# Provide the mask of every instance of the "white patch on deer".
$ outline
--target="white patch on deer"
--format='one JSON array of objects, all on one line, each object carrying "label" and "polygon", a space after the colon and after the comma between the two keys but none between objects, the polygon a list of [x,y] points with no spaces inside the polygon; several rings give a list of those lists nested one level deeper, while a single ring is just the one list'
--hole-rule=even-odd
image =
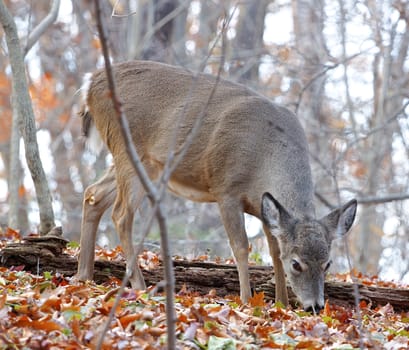
[{"label": "white patch on deer", "polygon": [[100,154],[104,146],[103,140],[102,139],[99,133],[94,124],[92,124],[89,131],[89,135],[87,138],[86,145],[89,150],[96,155]]},{"label": "white patch on deer", "polygon": [[[103,141],[100,135],[93,122],[92,122],[90,127],[89,134],[87,138],[86,145],[89,150],[97,156],[102,150],[104,146]],[[89,111],[87,100],[88,95],[92,80],[92,73],[86,73],[83,78],[83,82],[81,88],[80,88],[82,100],[84,107],[84,111],[87,112]]]},{"label": "white patch on deer", "polygon": [[82,101],[85,107],[85,112],[88,112],[87,98],[91,82],[92,73],[86,73],[83,78],[83,82],[81,87],[80,89],[81,93]]}]

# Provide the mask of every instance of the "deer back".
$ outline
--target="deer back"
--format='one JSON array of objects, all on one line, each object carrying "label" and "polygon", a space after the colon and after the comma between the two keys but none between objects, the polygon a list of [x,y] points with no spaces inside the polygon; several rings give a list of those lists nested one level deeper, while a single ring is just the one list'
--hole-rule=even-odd
[{"label": "deer back", "polygon": [[[304,216],[313,215],[313,192],[307,142],[300,123],[292,112],[273,103],[257,93],[243,86],[221,79],[218,83],[214,77],[204,74],[195,75],[185,69],[152,62],[134,61],[114,65],[113,69],[119,97],[128,120],[135,147],[144,162],[161,168],[165,164],[172,142],[176,136],[176,151],[182,146],[196,119],[203,115],[202,124],[183,160],[173,172],[169,186],[176,193],[196,201],[216,201],[225,196],[239,196],[245,211],[260,218],[260,198],[264,192],[271,192],[288,209],[296,215]],[[91,117],[103,140],[113,155],[115,164],[126,161],[125,148],[120,134],[119,125],[111,100],[104,70],[99,70],[89,78],[85,94],[85,114]],[[209,100],[209,95],[217,83],[213,97]],[[84,131],[90,132],[91,122]]]}]

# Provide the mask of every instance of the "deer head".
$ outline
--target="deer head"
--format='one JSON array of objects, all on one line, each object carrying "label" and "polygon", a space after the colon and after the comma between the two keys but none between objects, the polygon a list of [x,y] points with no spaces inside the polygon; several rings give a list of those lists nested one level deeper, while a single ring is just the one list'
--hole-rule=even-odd
[{"label": "deer head", "polygon": [[310,218],[297,218],[292,215],[269,193],[264,193],[262,200],[262,218],[265,224],[269,229],[271,234],[277,238],[280,250],[280,257],[290,286],[306,310],[316,312],[322,309],[324,305],[324,277],[331,264],[330,255],[331,244],[334,239],[343,237],[350,229],[355,217],[357,205],[356,200],[352,200],[341,207],[336,209],[320,220],[314,220]]}]

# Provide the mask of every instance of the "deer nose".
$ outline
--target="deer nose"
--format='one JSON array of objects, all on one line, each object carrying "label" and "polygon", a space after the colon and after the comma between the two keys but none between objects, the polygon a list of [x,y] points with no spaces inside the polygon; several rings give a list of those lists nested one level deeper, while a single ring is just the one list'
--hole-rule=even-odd
[{"label": "deer nose", "polygon": [[323,306],[317,303],[314,305],[312,305],[304,307],[304,309],[306,312],[310,312],[316,315],[319,314],[320,310],[324,309],[323,308]]}]

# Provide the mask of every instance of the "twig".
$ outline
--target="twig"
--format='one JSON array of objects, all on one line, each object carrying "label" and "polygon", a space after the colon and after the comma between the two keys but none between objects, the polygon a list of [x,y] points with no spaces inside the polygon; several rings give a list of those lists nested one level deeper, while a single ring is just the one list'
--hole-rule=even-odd
[{"label": "twig", "polygon": [[[145,226],[142,232],[141,238],[138,245],[139,252],[148,233],[153,221],[158,204],[162,199],[167,188],[167,184],[172,173],[183,158],[186,152],[190,146],[199,130],[210,102],[213,97],[220,80],[220,77],[224,63],[225,54],[225,37],[226,29],[232,18],[236,8],[232,12],[232,13],[229,19],[225,21],[222,29],[215,42],[201,66],[199,70],[200,72],[204,69],[205,65],[220,37],[222,37],[222,54],[218,72],[215,79],[215,82],[207,100],[207,101],[184,142],[176,153],[174,152],[177,135],[178,126],[176,126],[175,131],[169,153],[164,168],[162,175],[159,181],[160,186],[158,192],[158,200],[154,205],[148,218],[145,222]],[[186,98],[186,102],[188,101],[197,84],[198,75],[196,75],[193,84],[189,90],[189,94]],[[178,118],[177,125],[179,125],[181,120],[185,115],[185,107]]]},{"label": "twig", "polygon": [[[140,42],[135,49],[136,54],[135,57],[141,56],[139,55],[145,48],[147,44],[155,34],[158,31],[164,26],[173,20],[189,7],[191,0],[186,0],[182,1],[179,1],[178,6],[157,22],[152,25],[144,35]],[[134,11],[127,14],[122,15],[115,13],[115,9],[119,0],[114,5],[112,10],[111,17],[116,18],[127,18],[136,15],[138,11]]]},{"label": "twig", "polygon": [[[184,142],[176,153],[174,152],[177,135],[178,126],[185,115],[186,110],[184,107],[177,119],[175,130],[170,148],[161,178],[158,182],[160,185],[157,197],[158,201],[162,200],[165,193],[170,176],[181,160],[194,139],[202,123],[205,114],[218,84],[224,63],[225,54],[225,37],[226,29],[231,21],[237,6],[233,10],[228,20],[224,22],[223,26],[220,32],[217,36],[208,54],[203,61],[198,71],[198,72],[202,72],[220,38],[222,37],[222,54],[218,72],[215,79],[215,83],[210,93],[207,101]],[[145,222],[141,237],[137,246],[142,247],[153,221],[155,213],[157,209],[157,203],[155,203],[148,218]],[[185,107],[197,85],[198,77],[197,73],[194,78],[192,85],[189,89],[189,93],[185,100]],[[137,251],[136,254],[140,254]]]},{"label": "twig", "polygon": [[347,150],[351,147],[360,142],[379,132],[384,132],[386,127],[393,122],[397,120],[398,120],[402,113],[404,113],[406,108],[409,106],[409,101],[408,101],[402,105],[395,113],[393,113],[391,117],[386,120],[381,124],[368,131],[365,135],[358,138],[354,140],[349,144],[348,145]]},{"label": "twig", "polygon": [[383,196],[372,196],[360,198],[357,199],[358,203],[363,204],[369,205],[373,205],[385,203],[395,201],[400,201],[409,199],[409,193],[404,193],[402,194],[391,194]]},{"label": "twig", "polygon": [[360,301],[361,297],[360,295],[358,281],[353,272],[351,260],[351,255],[349,250],[348,241],[346,237],[344,236],[343,238],[347,259],[349,269],[353,286],[354,296],[356,310],[358,326],[358,331],[360,335],[359,340],[360,349],[364,349],[363,336],[364,329],[363,328],[362,316],[360,306]]},{"label": "twig", "polygon": [[190,5],[191,1],[192,0],[186,0],[182,2],[177,7],[165,16],[162,18],[151,27],[144,36],[141,43],[137,48],[137,52],[141,52],[154,34],[160,29],[175,18],[181,13]]},{"label": "twig", "polygon": [[[168,349],[175,349],[176,340],[175,331],[175,319],[174,300],[173,296],[174,292],[174,285],[173,264],[170,258],[168,236],[166,220],[162,206],[158,201],[158,192],[156,188],[150,180],[134,147],[127,120],[116,92],[116,89],[111,66],[107,44],[105,29],[102,23],[101,12],[99,0],[95,0],[97,24],[104,58],[108,84],[114,108],[119,120],[121,133],[125,141],[125,145],[127,153],[136,172],[153,206],[157,204],[156,214],[161,232],[161,245],[163,254],[166,284],[165,288],[166,292],[166,309],[167,331],[167,345]],[[115,312],[115,307],[113,307],[108,320],[105,325],[104,330],[98,340],[97,349],[102,349],[103,340]],[[128,271],[124,278],[125,279],[132,273]],[[116,302],[120,301],[119,300],[121,293],[119,293]],[[125,288],[123,283],[122,288]]]},{"label": "twig", "polygon": [[127,119],[123,111],[122,106],[117,96],[115,84],[112,72],[112,68],[109,56],[108,47],[106,41],[105,29],[102,24],[101,13],[98,0],[95,0],[97,15],[97,24],[105,63],[108,85],[110,91],[114,109],[120,122],[122,136],[124,137],[126,150],[133,166],[135,169],[148,196],[151,200],[155,200],[156,189],[150,180],[135,149],[130,132]]},{"label": "twig", "polygon": [[50,25],[54,23],[57,18],[60,5],[60,0],[53,0],[50,11],[44,19],[34,28],[29,36],[28,36],[26,45],[24,49],[24,57],[39,39],[43,33],[47,30]]},{"label": "twig", "polygon": [[[202,72],[210,56],[221,37],[222,37],[222,53],[218,73],[215,79],[215,83],[210,93],[207,101],[184,142],[176,153],[174,151],[178,127],[176,126],[167,160],[165,164],[163,172],[159,181],[160,186],[158,192],[158,200],[152,208],[151,213],[148,217],[142,230],[141,238],[138,244],[138,249],[134,252],[138,255],[148,234],[154,218],[158,203],[162,200],[167,188],[167,184],[173,171],[177,166],[190,146],[194,139],[202,124],[203,119],[218,84],[224,63],[225,41],[225,37],[226,29],[231,21],[236,8],[232,12],[232,13],[229,19],[225,21],[223,26],[208,54],[202,63],[199,72]],[[186,106],[196,86],[198,79],[198,75],[196,75],[189,90],[185,105]],[[177,126],[185,115],[186,111],[184,107],[178,117]]]},{"label": "twig", "polygon": [[[409,193],[395,193],[391,194],[388,194],[384,196],[372,196],[356,198],[358,203],[362,205],[376,205],[396,201],[401,201],[409,199]],[[326,197],[319,192],[315,191],[315,195],[320,202],[330,209],[336,208],[336,205],[332,204]]]},{"label": "twig", "polygon": [[[222,71],[224,59],[224,55],[222,55],[222,60],[219,67],[219,71],[212,90],[204,107],[197,119],[184,143],[179,149],[176,157],[172,150],[176,147],[175,143],[177,138],[177,125],[175,129],[174,141],[170,148],[171,150],[167,159],[162,176],[159,182],[161,186],[158,191],[156,187],[153,196],[154,201],[150,198],[152,205],[152,210],[149,216],[143,231],[141,242],[145,239],[154,218],[156,216],[158,220],[161,233],[167,236],[167,228],[163,210],[161,207],[161,201],[164,195],[171,173],[182,159],[193,140],[200,127],[206,111],[214,94],[219,81],[220,75]],[[111,311],[109,319],[103,332],[105,335],[114,315],[115,305],[117,305],[125,287],[129,280],[131,273],[128,269],[124,277],[114,305]],[[162,242],[162,253],[165,260],[171,261],[170,251],[167,240]],[[215,42],[213,48],[216,44],[221,35],[224,38],[228,23],[230,23],[232,16],[227,20],[225,20],[221,33]],[[197,75],[189,94],[186,98],[187,103],[197,81],[198,77]],[[173,305],[173,288],[172,291],[168,291],[166,295],[170,297]],[[178,119],[178,125],[186,113],[184,109]],[[170,271],[164,275],[173,275],[173,265],[169,265]],[[116,87],[110,88],[112,97],[115,98],[115,94],[112,93]],[[116,107],[117,112],[123,112],[120,105]],[[132,261],[137,258],[138,248],[134,254]],[[102,346],[103,335],[101,336],[98,346]],[[201,69],[203,69],[210,54],[203,63]],[[168,337],[170,332],[174,333],[170,327],[168,327]],[[168,341],[168,347],[172,349],[173,345]],[[222,47],[224,53],[225,46],[223,40]],[[174,319],[174,312],[172,312],[171,318]],[[175,285],[173,283],[167,285]]]},{"label": "twig", "polygon": [[[212,99],[218,85],[223,68],[225,60],[225,53],[226,47],[225,42],[226,42],[225,38],[226,30],[233,17],[234,14],[237,8],[237,5],[235,6],[228,20],[225,20],[222,27],[220,35],[216,40],[214,45],[211,50],[214,48],[220,37],[222,38],[221,57],[219,67],[212,90],[210,92],[207,100],[200,114],[197,118],[189,134],[175,154],[175,158],[173,161],[172,157],[168,157],[169,162],[170,166],[170,173],[173,171],[183,158],[194,139],[201,126],[210,102]],[[207,57],[207,59],[210,55],[210,52]]]},{"label": "twig", "polygon": [[326,206],[327,208],[331,210],[335,209],[336,206],[334,205],[326,198],[320,193],[316,191],[314,193],[318,200]]},{"label": "twig", "polygon": [[331,65],[323,66],[325,67],[321,71],[316,73],[306,84],[301,90],[298,97],[298,100],[295,105],[295,114],[298,114],[298,110],[302,100],[305,92],[315,81],[323,76],[325,76],[328,71],[335,69],[340,65],[352,60],[356,57],[360,56],[363,52],[360,52],[353,55],[352,55],[344,60],[335,63],[335,64]]}]

